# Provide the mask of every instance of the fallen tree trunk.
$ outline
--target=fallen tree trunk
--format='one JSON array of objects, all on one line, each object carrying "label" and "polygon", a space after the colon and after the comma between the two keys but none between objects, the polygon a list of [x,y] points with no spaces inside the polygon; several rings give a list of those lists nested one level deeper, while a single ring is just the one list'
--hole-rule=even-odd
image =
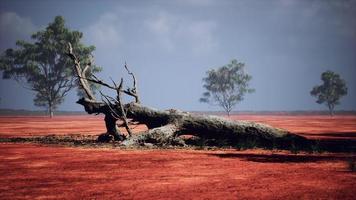
[{"label": "fallen tree trunk", "polygon": [[[201,115],[175,110],[162,111],[143,106],[136,103],[130,103],[123,106],[128,118],[133,122],[146,125],[149,129],[148,131],[128,137],[122,134],[118,137],[123,139],[122,144],[127,146],[132,145],[141,145],[152,144],[161,146],[168,145],[184,145],[183,141],[178,137],[184,135],[190,135],[198,137],[203,140],[208,141],[208,145],[221,146],[237,146],[242,145],[249,146],[279,148],[288,149],[294,145],[300,148],[309,147],[309,142],[306,138],[290,133],[286,130],[275,128],[265,124],[243,121],[234,121],[221,117],[206,115]],[[84,106],[87,113],[96,113],[99,111],[90,109],[96,108],[90,100],[82,99],[77,102]],[[119,131],[112,131],[111,127],[115,126],[114,122],[105,118],[108,134],[115,136]],[[105,110],[106,105],[102,103],[100,110]]]},{"label": "fallen tree trunk", "polygon": [[[171,110],[162,111],[146,107],[140,104],[139,97],[137,92],[136,79],[133,73],[125,66],[126,70],[133,77],[133,88],[123,89],[123,78],[118,86],[114,81],[114,85],[110,85],[95,77],[86,77],[85,72],[90,65],[90,63],[83,68],[81,66],[79,60],[73,53],[70,44],[68,54],[75,63],[75,68],[81,87],[84,91],[87,97],[79,100],[76,102],[82,105],[88,114],[104,114],[107,132],[103,135],[99,137],[99,141],[109,141],[112,139],[122,142],[122,145],[130,146],[133,145],[146,145],[146,144],[163,146],[166,145],[184,145],[184,141],[179,137],[182,135],[191,135],[208,142],[209,145],[226,146],[235,146],[243,144],[249,144],[253,146],[283,148],[288,148],[292,146],[304,147],[309,145],[309,141],[305,138],[288,132],[284,130],[258,123],[242,121],[233,121],[220,117],[194,114],[171,109]],[[110,88],[117,92],[116,99],[102,94],[102,101],[97,101],[93,93],[88,85],[88,81]],[[132,135],[130,128],[129,123],[144,124],[148,127],[148,131],[138,134]],[[122,93],[134,97],[135,102],[124,104],[121,98]],[[123,121],[123,125],[129,134],[125,135],[119,132],[117,128],[117,120]]]}]

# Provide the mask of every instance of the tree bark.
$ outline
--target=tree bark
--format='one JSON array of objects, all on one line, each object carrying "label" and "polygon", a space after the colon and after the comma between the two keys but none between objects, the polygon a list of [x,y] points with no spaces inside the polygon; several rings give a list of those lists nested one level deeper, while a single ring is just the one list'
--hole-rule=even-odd
[{"label": "tree bark", "polygon": [[[147,131],[128,138],[116,131],[114,124],[117,120],[110,118],[106,114],[105,121],[108,133],[121,140],[123,140],[122,144],[127,146],[151,144],[160,146],[169,145],[184,145],[179,136],[184,135],[191,135],[209,141],[209,144],[219,146],[236,146],[242,144],[250,144],[257,147],[265,147],[288,148],[292,145],[303,148],[309,146],[309,142],[306,138],[288,132],[288,131],[276,128],[263,124],[244,121],[234,121],[221,117],[205,115],[201,115],[175,110],[162,111],[140,105],[142,104],[131,103],[123,105],[128,118],[137,123],[145,124],[150,129]],[[105,105],[101,105],[86,99],[82,99],[77,102],[84,106],[87,113],[105,113]],[[119,133],[119,137],[113,135]]]},{"label": "tree bark", "polygon": [[333,105],[329,103],[328,104],[329,112],[330,116],[333,116],[334,114],[334,105]]},{"label": "tree bark", "polygon": [[[121,133],[120,132],[117,128],[117,124],[116,123],[118,119],[114,117],[110,108],[105,104],[101,102],[97,102],[86,98],[82,98],[77,101],[78,104],[84,106],[85,111],[89,114],[97,114],[101,113],[105,115],[104,119],[106,128],[106,133],[103,134],[106,135],[111,135],[116,140],[123,140],[127,137]],[[108,140],[106,136],[105,135],[103,141],[104,141]],[[101,141],[101,137],[98,137],[99,141]]]},{"label": "tree bark", "polygon": [[105,114],[105,118],[104,119],[106,127],[107,132],[104,134],[108,134],[113,136],[115,140],[123,140],[124,138],[124,136],[118,131],[116,123],[117,119],[113,117],[109,114]]},{"label": "tree bark", "polygon": [[53,107],[52,102],[49,102],[48,109],[48,113],[50,118],[53,118],[54,114],[53,111]]}]

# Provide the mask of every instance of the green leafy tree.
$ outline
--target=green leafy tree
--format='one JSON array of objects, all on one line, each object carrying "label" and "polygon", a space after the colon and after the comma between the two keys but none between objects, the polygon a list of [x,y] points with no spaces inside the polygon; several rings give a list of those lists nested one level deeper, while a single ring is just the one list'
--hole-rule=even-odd
[{"label": "green leafy tree", "polygon": [[214,105],[222,107],[229,116],[234,106],[238,103],[243,100],[245,94],[254,92],[255,90],[249,87],[249,83],[252,78],[253,77],[246,73],[244,69],[245,65],[244,63],[241,63],[234,59],[228,64],[217,69],[212,69],[206,72],[207,76],[203,78],[204,85],[202,86],[207,90],[203,94],[203,98],[200,98],[200,102],[208,103]]},{"label": "green leafy tree", "polygon": [[334,106],[340,104],[340,98],[343,96],[347,95],[348,87],[347,89],[346,82],[342,79],[341,79],[340,75],[334,72],[330,71],[326,71],[321,74],[321,79],[324,83],[322,85],[318,85],[313,88],[310,93],[311,95],[316,97],[317,98],[316,103],[321,104],[325,103],[329,110],[330,115],[334,114]]},{"label": "green leafy tree", "polygon": [[[35,92],[34,104],[41,107],[45,107],[52,118],[53,112],[63,101],[67,93],[77,85],[74,71],[73,62],[66,54],[68,46],[68,42],[72,43],[73,48],[82,59],[81,62],[86,63],[90,62],[91,53],[95,50],[95,46],[84,46],[80,41],[83,35],[81,32],[68,30],[65,25],[64,17],[58,16],[45,29],[37,32],[32,35],[33,43],[20,40],[16,42],[17,49],[8,49],[0,56],[0,70],[3,70],[3,79],[14,79],[26,88]],[[85,72],[89,75],[101,71],[100,67],[93,65]],[[96,86],[90,85],[95,89]],[[84,95],[79,93],[77,95]]]}]

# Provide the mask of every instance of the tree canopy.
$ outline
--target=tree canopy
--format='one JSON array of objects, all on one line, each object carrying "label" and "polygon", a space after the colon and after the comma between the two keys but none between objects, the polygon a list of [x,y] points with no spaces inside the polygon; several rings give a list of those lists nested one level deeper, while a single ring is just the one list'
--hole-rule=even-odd
[{"label": "tree canopy", "polygon": [[[37,106],[46,107],[51,117],[53,115],[53,111],[57,106],[63,102],[64,98],[69,91],[76,86],[76,78],[73,67],[74,65],[73,61],[65,54],[68,46],[69,41],[75,50],[82,58],[81,62],[90,62],[91,53],[95,50],[95,46],[85,46],[80,41],[83,36],[82,32],[69,30],[65,25],[65,21],[63,17],[57,16],[45,29],[37,32],[31,36],[32,42],[20,40],[16,42],[17,49],[8,49],[0,56],[0,70],[3,70],[3,79],[14,79],[26,88],[35,92],[34,104]],[[90,74],[101,71],[100,67],[93,65],[85,73]],[[90,84],[93,88],[97,87],[93,84]],[[81,92],[77,94],[83,95]]]},{"label": "tree canopy", "polygon": [[203,94],[203,98],[200,98],[200,102],[208,103],[222,107],[228,115],[229,115],[235,105],[239,102],[243,100],[246,93],[250,93],[254,92],[254,89],[250,88],[249,83],[252,78],[253,77],[244,71],[245,64],[241,63],[234,59],[228,64],[217,69],[212,69],[206,72],[207,76],[203,78],[204,85],[202,86],[207,90]]},{"label": "tree canopy", "polygon": [[314,86],[310,93],[311,95],[316,97],[317,98],[316,103],[321,104],[325,103],[329,110],[331,116],[332,114],[333,116],[335,104],[336,105],[340,104],[340,98],[343,96],[347,95],[348,87],[347,89],[346,83],[340,76],[340,75],[334,72],[330,71],[326,71],[321,74],[321,79],[324,83],[321,85]]}]

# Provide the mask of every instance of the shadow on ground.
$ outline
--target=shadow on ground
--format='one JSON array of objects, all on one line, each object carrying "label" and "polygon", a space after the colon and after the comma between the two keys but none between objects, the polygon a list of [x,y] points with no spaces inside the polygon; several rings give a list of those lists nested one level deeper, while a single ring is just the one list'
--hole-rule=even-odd
[{"label": "shadow on ground", "polygon": [[216,156],[222,158],[236,158],[248,161],[256,162],[269,163],[303,163],[310,162],[331,161],[347,161],[351,159],[356,159],[356,156],[352,156],[330,155],[318,155],[312,154],[308,155],[278,154],[263,154],[247,153],[243,153],[240,152],[236,153],[217,153],[209,154],[207,155]]},{"label": "shadow on ground", "polygon": [[308,137],[312,136],[323,137],[329,137],[334,138],[332,137],[341,138],[348,138],[356,140],[356,132],[342,132],[334,133],[336,132],[332,132],[328,133],[317,133],[319,134],[311,133],[303,133],[300,135]]}]

